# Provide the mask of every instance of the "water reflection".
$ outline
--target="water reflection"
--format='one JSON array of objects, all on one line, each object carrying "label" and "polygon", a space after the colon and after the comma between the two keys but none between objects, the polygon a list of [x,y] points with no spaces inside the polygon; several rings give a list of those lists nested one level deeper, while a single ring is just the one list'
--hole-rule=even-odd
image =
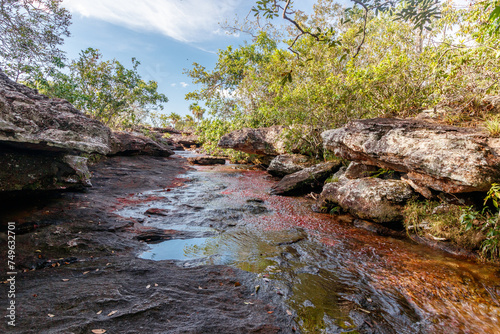
[{"label": "water reflection", "polygon": [[[170,216],[149,218],[144,224],[169,229],[173,226],[198,226],[214,229],[202,238],[168,241],[152,246],[142,257],[153,259],[199,260],[198,264],[228,264],[257,273],[269,280],[262,283],[275,286],[297,316],[297,322],[306,333],[500,333],[500,307],[499,303],[500,281],[498,268],[474,263],[398,239],[378,236],[343,223],[330,216],[311,213],[308,200],[268,195],[267,191],[274,182],[262,172],[237,170],[227,165],[219,167],[197,167],[197,171],[187,174],[191,180],[186,187],[161,194],[165,199],[147,205],[170,208]],[[137,217],[143,214],[144,208],[128,207],[126,213]],[[253,209],[256,205],[266,210]]]}]

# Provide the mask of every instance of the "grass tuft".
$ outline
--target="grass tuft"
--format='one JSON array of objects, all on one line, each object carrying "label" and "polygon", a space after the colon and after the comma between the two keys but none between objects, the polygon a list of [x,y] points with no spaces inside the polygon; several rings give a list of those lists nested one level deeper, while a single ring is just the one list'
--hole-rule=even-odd
[{"label": "grass tuft", "polygon": [[496,137],[500,136],[500,119],[499,117],[495,117],[485,121],[485,126],[488,132],[492,137]]}]

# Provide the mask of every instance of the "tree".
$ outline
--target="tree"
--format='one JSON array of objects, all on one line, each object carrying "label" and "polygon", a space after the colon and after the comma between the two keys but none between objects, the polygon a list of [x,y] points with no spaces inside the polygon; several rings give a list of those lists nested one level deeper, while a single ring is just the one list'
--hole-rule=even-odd
[{"label": "tree", "polygon": [[55,68],[61,65],[65,58],[64,52],[58,48],[64,42],[63,38],[70,35],[68,28],[71,23],[71,14],[61,6],[63,0],[0,0],[0,67],[14,80],[19,81],[23,76],[37,69],[49,73]]},{"label": "tree", "polygon": [[[395,18],[413,23],[415,27],[419,29],[421,33],[425,29],[430,30],[430,26],[431,20],[436,19],[440,17],[439,5],[439,0],[350,0],[354,3],[353,7],[348,7],[345,11],[346,16],[358,7],[362,8],[363,14],[362,19],[363,23],[361,29],[359,30],[360,40],[355,52],[352,57],[357,57],[366,39],[367,24],[370,19],[377,16],[379,12],[395,12]],[[300,18],[300,11],[293,9],[294,0],[258,0],[252,10],[255,16],[262,16],[267,19],[272,19],[281,15],[282,18],[292,24],[297,31],[294,38],[289,44],[289,50],[299,56],[301,55],[294,48],[297,41],[304,36],[308,36],[319,42],[327,44],[331,47],[341,45],[343,41],[338,36],[333,28],[323,29],[318,26],[307,26]],[[351,20],[342,18],[341,23],[350,21]]]},{"label": "tree", "polygon": [[139,123],[148,117],[151,110],[163,109],[162,103],[168,102],[168,98],[163,94],[157,92],[158,84],[154,81],[145,82],[138,73],[137,69],[140,64],[136,59],[132,57],[132,69],[128,69],[115,59],[111,60],[102,60],[102,54],[96,49],[88,48],[80,53],[80,57],[69,65],[69,74],[57,73],[53,81],[48,81],[42,76],[37,76],[35,80],[27,83],[47,95],[66,99],[88,115],[111,127],[118,128],[126,128]]},{"label": "tree", "polygon": [[203,108],[196,102],[197,103],[192,103],[189,107],[189,109],[195,118],[196,119],[199,121],[202,119],[204,114],[206,110]]},{"label": "tree", "polygon": [[180,121],[181,121],[182,117],[178,114],[177,113],[171,112],[166,118],[170,121],[173,127],[176,128],[177,123]]},{"label": "tree", "polygon": [[[188,93],[185,98],[187,100],[204,101],[205,105],[209,108],[211,114],[220,117],[233,117],[233,115],[241,112],[245,114],[247,106],[249,110],[255,108],[255,101],[269,94],[265,85],[256,86],[252,88],[252,94],[241,91],[242,86],[242,81],[249,77],[250,73],[256,76],[263,70],[264,64],[269,63],[271,57],[276,48],[276,42],[269,38],[265,32],[261,32],[254,43],[234,49],[230,46],[224,50],[220,50],[218,54],[219,59],[215,67],[212,71],[207,71],[206,68],[194,62],[194,68],[185,72],[188,75],[193,78],[193,82],[201,86],[200,90]],[[241,103],[243,95],[249,98],[245,100],[249,105],[244,107]]]}]

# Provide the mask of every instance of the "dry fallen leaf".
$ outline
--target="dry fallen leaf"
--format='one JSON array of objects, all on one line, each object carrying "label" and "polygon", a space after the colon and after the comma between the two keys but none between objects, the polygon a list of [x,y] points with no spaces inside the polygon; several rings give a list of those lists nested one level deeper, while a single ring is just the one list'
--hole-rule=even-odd
[{"label": "dry fallen leaf", "polygon": [[286,310],[286,312],[290,317],[292,314],[293,313],[289,310]]},{"label": "dry fallen leaf", "polygon": [[148,289],[152,286],[150,285],[148,285],[147,284],[146,289]]},{"label": "dry fallen leaf", "polygon": [[153,285],[156,287],[158,287],[158,284],[156,283]]},{"label": "dry fallen leaf", "polygon": [[98,315],[99,315],[104,311],[101,310],[96,313]]},{"label": "dry fallen leaf", "polygon": [[96,272],[100,270],[98,269],[95,270]]},{"label": "dry fallen leaf", "polygon": [[244,304],[249,305],[253,305],[253,303],[251,302],[244,302]]},{"label": "dry fallen leaf", "polygon": [[237,287],[241,286],[241,283],[239,282],[235,282],[234,286]]},{"label": "dry fallen leaf", "polygon": [[270,314],[274,313],[274,311],[269,311],[266,313]]},{"label": "dry fallen leaf", "polygon": [[89,273],[89,271],[85,271],[84,273],[83,271],[83,275],[85,275]]},{"label": "dry fallen leaf", "polygon": [[69,279],[62,279],[63,282],[65,282],[69,281]]},{"label": "dry fallen leaf", "polygon": [[110,316],[111,316],[115,314],[116,313],[118,312],[115,310],[111,312],[107,315]]},{"label": "dry fallen leaf", "polygon": [[56,315],[53,314],[48,314],[49,317],[52,318]]},{"label": "dry fallen leaf", "polygon": [[102,334],[106,333],[106,330],[102,329],[94,329],[93,328],[92,333],[97,334]]}]

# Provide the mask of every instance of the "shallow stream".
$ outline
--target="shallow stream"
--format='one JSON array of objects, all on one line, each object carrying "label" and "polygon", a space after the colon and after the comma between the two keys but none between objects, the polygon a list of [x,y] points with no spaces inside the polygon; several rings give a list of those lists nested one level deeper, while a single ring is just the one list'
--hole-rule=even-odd
[{"label": "shallow stream", "polygon": [[[148,245],[149,249],[138,256],[154,260],[177,260],[179,266],[187,267],[208,264],[230,265],[258,274],[255,290],[273,290],[287,305],[301,332],[308,333],[500,333],[500,271],[498,267],[479,264],[403,240],[380,236],[345,223],[333,216],[311,212],[311,202],[303,198],[274,196],[268,193],[275,181],[264,172],[249,170],[238,164],[212,167],[197,167],[184,175],[184,185],[174,189],[158,189],[136,195],[140,199],[149,199],[119,209],[116,213],[122,216],[136,218],[146,226],[183,232],[182,237]],[[150,208],[161,209],[161,214],[144,214]]]}]

